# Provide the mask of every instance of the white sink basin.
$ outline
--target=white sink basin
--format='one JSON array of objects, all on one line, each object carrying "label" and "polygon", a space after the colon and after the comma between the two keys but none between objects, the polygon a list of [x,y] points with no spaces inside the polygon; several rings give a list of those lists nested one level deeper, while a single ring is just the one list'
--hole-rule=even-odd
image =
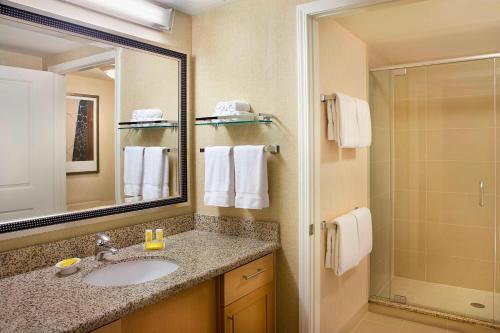
[{"label": "white sink basin", "polygon": [[154,259],[145,259],[141,260],[138,260],[122,262],[105,266],[97,270],[92,272],[83,278],[83,282],[95,286],[110,287],[123,286],[142,283],[160,278],[176,271],[179,267],[177,264],[171,261]]}]

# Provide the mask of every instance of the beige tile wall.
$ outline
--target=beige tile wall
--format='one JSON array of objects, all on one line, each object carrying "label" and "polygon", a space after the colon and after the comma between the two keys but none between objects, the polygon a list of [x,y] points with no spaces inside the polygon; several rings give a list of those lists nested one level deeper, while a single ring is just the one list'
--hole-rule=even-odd
[{"label": "beige tile wall", "polygon": [[[495,172],[495,144],[493,80],[493,60],[478,61],[407,69],[407,75],[393,76],[394,92],[394,152],[393,156],[394,178],[394,274],[398,276],[483,290],[493,290],[494,268]],[[479,207],[478,183],[483,179],[486,184],[485,207]],[[387,177],[374,169],[378,178]]]}]

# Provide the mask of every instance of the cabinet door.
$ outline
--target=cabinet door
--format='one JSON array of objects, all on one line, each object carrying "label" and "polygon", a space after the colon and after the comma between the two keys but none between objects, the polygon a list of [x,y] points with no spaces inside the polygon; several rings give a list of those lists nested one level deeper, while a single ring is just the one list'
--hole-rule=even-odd
[{"label": "cabinet door", "polygon": [[136,311],[122,318],[122,333],[216,333],[217,306],[216,287],[215,280],[213,279],[196,286],[185,290],[178,294],[168,298],[155,304]]},{"label": "cabinet door", "polygon": [[273,283],[270,283],[262,287],[241,298],[237,301],[229,305],[224,308],[224,333],[270,333],[274,332],[274,306]]}]

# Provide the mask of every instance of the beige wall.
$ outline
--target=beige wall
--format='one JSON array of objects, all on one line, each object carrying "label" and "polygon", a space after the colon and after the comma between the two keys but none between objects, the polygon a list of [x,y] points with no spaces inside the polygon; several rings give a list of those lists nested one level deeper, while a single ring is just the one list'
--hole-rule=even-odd
[{"label": "beige wall", "polygon": [[99,96],[99,173],[69,175],[66,177],[67,183],[67,198],[68,210],[82,209],[88,206],[100,206],[114,203],[115,196],[114,191],[114,111],[114,81],[97,79],[74,75],[66,75],[67,94],[73,93]]},{"label": "beige wall", "polygon": [[[191,49],[191,17],[180,12],[176,13],[173,32],[161,32],[119,20],[66,3],[55,0],[14,0],[10,2],[22,6],[26,6],[32,10],[40,10],[60,17],[67,18],[101,27],[115,33],[124,34],[130,37],[139,39],[168,48],[178,50],[189,54]],[[136,224],[164,217],[174,216],[193,212],[195,208],[190,204],[194,187],[192,181],[193,169],[190,165],[189,184],[189,202],[181,204],[125,214],[79,221],[68,224],[62,224],[50,227],[34,229],[19,232],[0,235],[0,251],[22,247],[32,244],[42,243],[119,227]],[[190,99],[191,93],[188,89],[188,120],[191,116],[190,107]],[[191,130],[188,129],[188,145],[191,141]],[[190,71],[188,67],[188,78],[190,81]]]},{"label": "beige wall", "polygon": [[43,64],[43,59],[40,57],[25,54],[4,50],[0,50],[0,65],[16,67],[38,70],[42,70]]},{"label": "beige wall", "polygon": [[[241,99],[249,101],[254,111],[274,114],[277,118],[272,125],[230,126],[217,128],[201,126],[195,128],[196,204],[196,212],[216,215],[251,216],[261,220],[274,220],[280,223],[282,249],[277,255],[277,331],[291,333],[298,331],[298,244],[297,142],[297,103],[295,10],[298,0],[240,0],[193,17],[193,48],[195,80],[195,116],[210,116],[217,102],[230,99]],[[229,208],[206,207],[203,203],[204,169],[204,159],[198,148],[213,145],[268,144],[281,144],[281,154],[268,156],[270,207],[260,211]]]},{"label": "beige wall", "polygon": [[[368,207],[368,148],[352,149],[340,149],[335,141],[327,141],[326,126],[326,104],[323,103],[321,113],[321,125],[317,131],[320,135],[320,210],[321,220],[331,220],[340,215],[347,213],[356,207]],[[319,36],[319,86],[322,93],[330,94],[336,92],[342,92],[361,99],[368,100],[368,78],[366,45],[359,39],[339,25],[333,18],[320,19],[318,26]],[[325,333],[333,333],[340,332],[351,320],[354,316],[367,305],[369,290],[369,257],[363,259],[360,264],[340,277],[336,276],[333,270],[324,269],[325,237],[324,233],[321,238],[322,243],[318,268],[320,276],[320,332]]]}]

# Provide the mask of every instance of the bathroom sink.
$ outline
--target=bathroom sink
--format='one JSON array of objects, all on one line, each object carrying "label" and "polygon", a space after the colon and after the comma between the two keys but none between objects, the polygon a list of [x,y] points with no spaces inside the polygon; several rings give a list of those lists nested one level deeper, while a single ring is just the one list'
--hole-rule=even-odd
[{"label": "bathroom sink", "polygon": [[142,260],[138,260],[122,262],[115,264],[111,264],[94,271],[87,275],[82,279],[85,283],[96,286],[109,287],[123,286],[142,283],[163,277],[176,271],[179,267],[176,263],[167,260],[149,259],[144,259]]}]

